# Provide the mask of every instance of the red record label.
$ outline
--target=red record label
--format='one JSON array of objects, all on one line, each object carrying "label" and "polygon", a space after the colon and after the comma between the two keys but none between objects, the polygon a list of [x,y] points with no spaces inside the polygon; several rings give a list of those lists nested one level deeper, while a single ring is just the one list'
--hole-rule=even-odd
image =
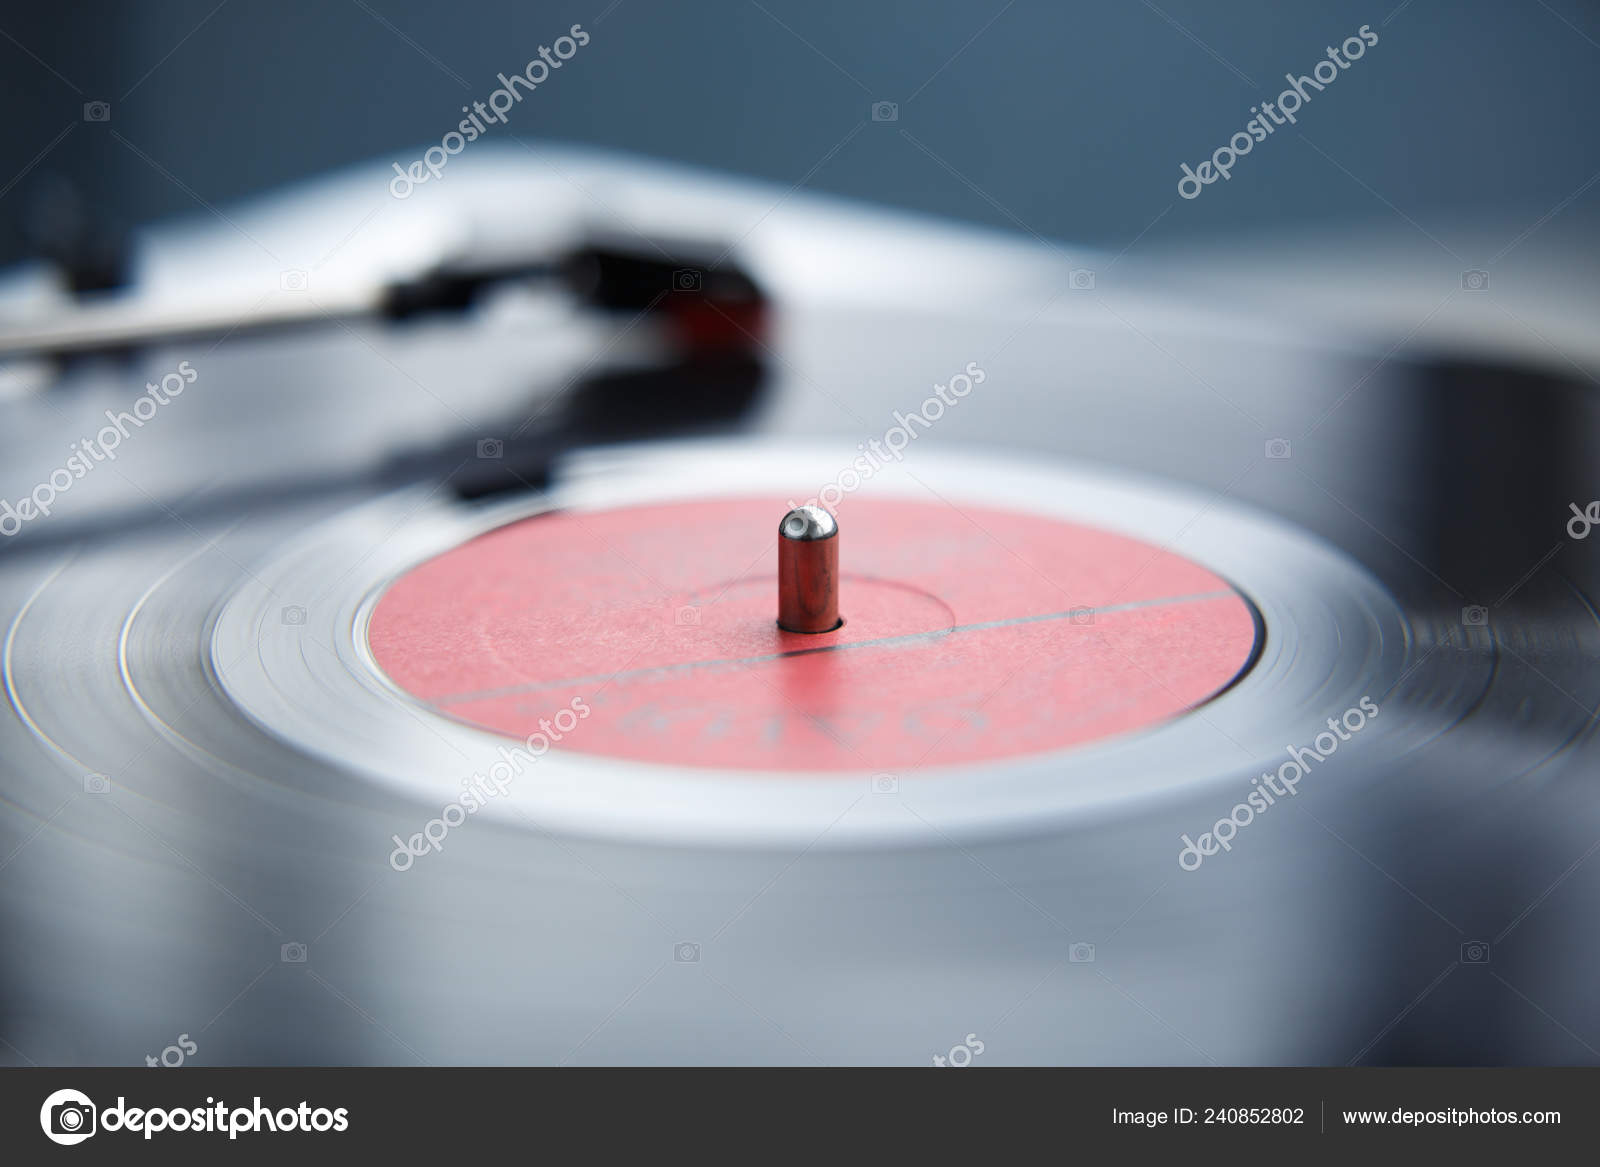
[{"label": "red record label", "polygon": [[839,509],[841,629],[815,636],[785,632],[776,625],[777,525],[786,508],[774,499],[715,499],[587,512],[555,512],[511,523],[417,566],[390,585],[372,611],[367,634],[376,662],[401,689],[449,718],[520,739],[560,725],[557,749],[657,763],[742,770],[883,772],[1003,759],[1069,747],[1154,726],[1202,703],[1230,684],[1252,661],[1258,635],[1254,609],[1228,582],[1187,559],[1137,539],[1034,514],[938,502],[851,497]]}]

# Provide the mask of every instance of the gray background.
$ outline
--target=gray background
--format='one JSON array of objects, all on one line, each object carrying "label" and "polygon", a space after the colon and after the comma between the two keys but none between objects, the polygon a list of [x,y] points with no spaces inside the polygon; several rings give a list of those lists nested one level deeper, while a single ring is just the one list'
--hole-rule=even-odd
[{"label": "gray background", "polygon": [[[1593,118],[1600,92],[1600,6],[1590,0],[1360,0],[1079,3],[925,0],[869,4],[799,0],[713,0],[667,5],[642,0],[450,4],[392,0],[158,0],[144,4],[11,5],[0,20],[0,72],[7,80],[0,186],[0,261],[28,252],[27,224],[70,178],[98,218],[130,225],[229,201],[353,161],[410,157],[455,125],[461,103],[480,99],[576,21],[594,40],[493,135],[592,143],[978,222],[1120,249],[1149,228],[1145,248],[1234,232],[1406,215],[1432,224],[1441,216],[1527,210],[1531,221],[1565,200],[1580,214],[1600,165]],[[1379,31],[1380,43],[1301,113],[1299,134],[1279,132],[1241,162],[1233,180],[1190,203],[1174,198],[1179,162],[1197,163],[1244,125],[1249,105],[1281,90],[1284,71],[1303,72],[1363,23]],[[96,98],[113,104],[109,124],[84,123],[81,105]],[[871,123],[868,108],[878,99],[900,103],[898,123]]]}]

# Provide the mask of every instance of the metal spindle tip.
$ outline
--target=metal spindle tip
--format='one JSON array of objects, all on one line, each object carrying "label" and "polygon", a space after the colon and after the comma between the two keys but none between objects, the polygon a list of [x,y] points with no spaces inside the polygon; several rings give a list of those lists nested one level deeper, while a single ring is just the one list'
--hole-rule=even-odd
[{"label": "metal spindle tip", "polygon": [[805,505],[789,510],[780,524],[780,535],[785,539],[801,541],[812,541],[826,539],[838,533],[837,522],[833,515],[823,508],[812,505]]}]

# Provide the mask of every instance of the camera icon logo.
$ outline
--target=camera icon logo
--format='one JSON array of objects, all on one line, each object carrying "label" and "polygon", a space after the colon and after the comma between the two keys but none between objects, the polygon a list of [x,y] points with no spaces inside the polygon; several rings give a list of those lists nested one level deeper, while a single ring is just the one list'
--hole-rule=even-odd
[{"label": "camera icon logo", "polygon": [[1096,958],[1096,948],[1093,943],[1079,942],[1071,945],[1069,949],[1069,963],[1093,963]]},{"label": "camera icon logo", "polygon": [[308,954],[307,947],[303,942],[290,942],[282,945],[280,949],[280,959],[282,963],[306,963]]},{"label": "camera icon logo", "polygon": [[703,277],[700,271],[693,269],[680,269],[673,272],[671,282],[672,291],[685,292],[697,292],[701,290],[703,285]]},{"label": "camera icon logo", "polygon": [[1489,288],[1489,275],[1487,271],[1474,269],[1462,272],[1461,283],[1463,290],[1474,291],[1483,291]]},{"label": "camera icon logo", "polygon": [[1288,460],[1291,456],[1291,441],[1286,438],[1275,438],[1267,440],[1264,448],[1266,458],[1270,460]]},{"label": "camera icon logo", "polygon": [[875,122],[897,122],[899,117],[899,107],[897,103],[886,101],[878,101],[871,104],[871,120]]},{"label": "camera icon logo", "polygon": [[280,272],[280,290],[291,292],[303,292],[307,290],[309,281],[308,273],[300,269],[288,269]]},{"label": "camera icon logo", "polygon": [[684,605],[677,609],[675,615],[675,623],[680,626],[699,626],[701,622],[700,608],[692,605]]},{"label": "camera icon logo", "polygon": [[476,448],[479,460],[498,460],[503,457],[504,449],[504,443],[502,439],[494,438],[486,438],[478,440]]},{"label": "camera icon logo", "polygon": [[1460,959],[1462,964],[1490,964],[1490,946],[1487,942],[1479,941],[1469,941],[1462,944],[1460,950]]},{"label": "camera icon logo", "polygon": [[1095,290],[1097,272],[1090,269],[1072,269],[1069,273],[1069,285],[1072,290]]},{"label": "camera icon logo", "polygon": [[281,608],[281,623],[287,626],[304,626],[307,622],[307,611],[304,607],[297,605],[291,605]]},{"label": "camera icon logo", "polygon": [[104,101],[91,101],[84,104],[83,109],[83,121],[88,122],[108,122],[111,117],[111,107],[109,103]]},{"label": "camera icon logo", "polygon": [[674,947],[674,961],[678,963],[696,963],[700,962],[701,947],[698,943],[686,942],[679,942]]},{"label": "camera icon logo", "polygon": [[1463,608],[1461,617],[1463,626],[1474,627],[1480,627],[1488,625],[1488,609],[1482,605],[1468,605]]},{"label": "camera icon logo", "polygon": [[1093,625],[1095,621],[1095,610],[1090,607],[1074,607],[1068,611],[1068,620],[1070,624],[1081,626]]},{"label": "camera icon logo", "polygon": [[881,773],[873,776],[870,781],[869,788],[872,793],[879,794],[890,794],[898,792],[899,784],[897,776],[887,773]]},{"label": "camera icon logo", "polygon": [[52,1142],[62,1145],[75,1145],[94,1135],[97,1128],[97,1110],[91,1099],[80,1091],[63,1088],[50,1094],[41,1106],[40,1121],[44,1133]]},{"label": "camera icon logo", "polygon": [[97,795],[109,794],[112,787],[111,779],[107,775],[100,773],[90,773],[84,776],[83,785],[85,793]]}]

